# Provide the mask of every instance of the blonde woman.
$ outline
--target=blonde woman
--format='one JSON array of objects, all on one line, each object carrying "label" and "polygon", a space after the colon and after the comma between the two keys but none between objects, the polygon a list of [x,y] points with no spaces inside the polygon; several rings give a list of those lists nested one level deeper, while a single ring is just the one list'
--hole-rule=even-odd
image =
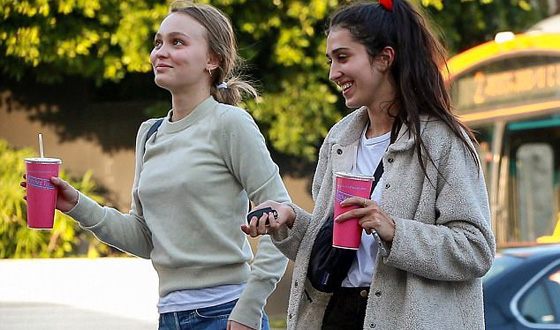
[{"label": "blonde woman", "polygon": [[235,37],[229,19],[217,9],[209,5],[175,2],[170,13],[163,21],[154,39],[154,47],[150,56],[156,85],[169,91],[172,99],[172,108],[153,135],[147,133],[157,120],[152,118],[141,125],[136,140],[136,161],[131,212],[124,214],[111,208],[101,206],[60,179],[52,178],[59,191],[57,208],[75,218],[82,227],[91,231],[101,240],[124,251],[143,258],[150,258],[159,277],[159,329],[269,329],[268,321],[263,309],[266,301],[284,272],[287,261],[266,236],[260,240],[257,255],[253,257],[250,245],[240,226],[244,223],[249,200],[259,204],[268,199],[286,203],[289,199],[276,165],[271,159],[263,137],[254,121],[246,111],[235,106],[244,94],[257,95],[251,84],[232,76],[236,68],[237,54]]}]

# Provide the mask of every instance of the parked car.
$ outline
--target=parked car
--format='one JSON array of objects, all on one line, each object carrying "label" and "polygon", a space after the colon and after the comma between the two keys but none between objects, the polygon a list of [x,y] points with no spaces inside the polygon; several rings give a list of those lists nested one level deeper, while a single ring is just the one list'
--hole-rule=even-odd
[{"label": "parked car", "polygon": [[490,330],[533,329],[560,329],[560,244],[549,244],[540,246],[510,248],[499,251],[495,261],[489,272],[483,277],[484,303],[486,328]]}]

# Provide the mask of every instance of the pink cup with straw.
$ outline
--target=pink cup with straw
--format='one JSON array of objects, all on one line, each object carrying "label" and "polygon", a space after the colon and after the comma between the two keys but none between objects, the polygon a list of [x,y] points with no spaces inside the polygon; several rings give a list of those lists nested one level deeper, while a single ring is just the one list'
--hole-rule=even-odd
[{"label": "pink cup with straw", "polygon": [[[370,176],[363,176],[339,172],[335,172],[335,182],[336,188],[335,192],[334,215],[335,219],[339,215],[359,207],[358,205],[352,205],[344,207],[339,204],[349,197],[355,196],[369,199],[374,178]],[[352,218],[340,223],[335,221],[333,227],[333,247],[356,250],[360,248],[362,228],[359,224],[359,218]]]},{"label": "pink cup with straw", "polygon": [[52,229],[54,222],[54,216],[57,198],[57,189],[50,181],[50,177],[58,177],[61,160],[56,158],[44,158],[42,136],[43,135],[39,134],[39,142],[41,154],[41,158],[28,158],[24,159],[26,166],[27,214],[27,224],[29,228],[36,229]]}]

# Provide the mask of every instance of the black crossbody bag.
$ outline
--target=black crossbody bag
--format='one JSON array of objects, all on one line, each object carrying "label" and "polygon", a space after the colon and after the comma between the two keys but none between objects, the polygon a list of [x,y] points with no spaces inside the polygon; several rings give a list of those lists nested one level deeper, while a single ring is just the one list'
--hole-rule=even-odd
[{"label": "black crossbody bag", "polygon": [[[309,262],[307,276],[314,288],[322,292],[331,293],[336,289],[340,287],[349,270],[356,255],[356,250],[337,248],[332,246],[334,218],[332,213],[319,231],[313,245]],[[370,192],[370,196],[383,173],[383,161],[381,160],[374,173],[374,182]]]}]

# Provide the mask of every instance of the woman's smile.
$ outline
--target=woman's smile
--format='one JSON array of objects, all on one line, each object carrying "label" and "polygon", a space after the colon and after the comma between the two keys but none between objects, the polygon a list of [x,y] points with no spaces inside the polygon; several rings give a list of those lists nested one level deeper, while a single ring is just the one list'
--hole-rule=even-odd
[{"label": "woman's smile", "polygon": [[174,68],[170,65],[165,63],[159,63],[155,65],[155,69],[156,73],[161,73],[167,71],[169,69]]},{"label": "woman's smile", "polygon": [[349,96],[349,95],[352,90],[353,84],[354,86],[353,82],[347,82],[343,84],[339,87],[342,89],[342,93],[345,98]]}]

